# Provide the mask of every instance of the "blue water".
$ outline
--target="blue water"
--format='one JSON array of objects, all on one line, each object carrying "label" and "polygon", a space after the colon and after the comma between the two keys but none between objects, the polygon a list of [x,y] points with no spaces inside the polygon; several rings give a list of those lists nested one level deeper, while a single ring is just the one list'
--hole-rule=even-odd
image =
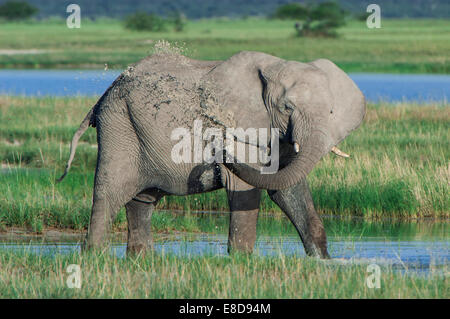
[{"label": "blue water", "polygon": [[100,96],[121,72],[121,71],[80,70],[0,70],[0,94],[34,96],[43,96],[47,95],[56,96],[75,96],[79,95],[86,96]]},{"label": "blue water", "polygon": [[[100,96],[121,72],[117,70],[108,71],[94,70],[0,70],[0,94],[35,96],[43,96],[47,95],[58,96]],[[349,74],[365,95],[367,99],[374,102],[378,101],[397,102],[403,101],[408,102],[447,102],[450,92],[450,75],[444,75],[384,74],[356,74]]]},{"label": "blue water", "polygon": [[391,74],[350,74],[351,77],[361,90],[369,101],[377,102],[377,101],[400,102],[430,102],[434,101],[439,102],[447,102],[450,95],[450,76],[446,75],[402,74],[403,75]]},{"label": "blue water", "polygon": [[[422,241],[418,240],[399,240],[395,238],[374,237],[346,240],[330,236],[328,247],[330,254],[333,258],[330,262],[337,264],[374,264],[416,274],[427,274],[431,272],[446,273],[450,257],[450,242],[443,240]],[[163,241],[159,240],[154,243],[154,250],[158,253],[168,253],[180,256],[191,257],[209,255],[227,255],[227,235],[204,234],[191,238],[179,236]],[[301,242],[298,236],[284,236],[279,238],[260,236],[257,241],[254,253],[263,256],[274,256],[283,255],[304,257],[305,253]],[[23,244],[11,242],[2,242],[0,246],[0,251],[4,249],[17,251],[24,250],[37,254],[49,255],[62,254],[68,254],[81,251],[80,243],[70,242],[52,243],[48,242]],[[126,253],[126,243],[114,243],[111,248],[113,253],[118,257],[124,257]]]}]

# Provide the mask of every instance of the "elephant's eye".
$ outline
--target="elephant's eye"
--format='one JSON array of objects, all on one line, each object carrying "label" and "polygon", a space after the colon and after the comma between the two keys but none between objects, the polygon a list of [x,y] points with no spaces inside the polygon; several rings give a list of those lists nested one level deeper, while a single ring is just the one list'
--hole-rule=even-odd
[{"label": "elephant's eye", "polygon": [[285,103],[285,110],[289,112],[293,112],[294,110],[294,106],[290,103]]}]

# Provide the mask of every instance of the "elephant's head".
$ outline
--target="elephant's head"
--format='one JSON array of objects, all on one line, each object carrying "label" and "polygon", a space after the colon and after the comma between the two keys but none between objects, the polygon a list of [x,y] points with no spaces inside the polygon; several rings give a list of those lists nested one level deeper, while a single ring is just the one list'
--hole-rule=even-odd
[{"label": "elephant's head", "polygon": [[352,131],[360,125],[365,113],[365,100],[363,94],[349,77],[334,64],[330,61],[322,59],[307,64],[283,60],[255,52],[253,58],[251,53],[247,52],[237,61],[244,64],[246,59],[250,66],[239,71],[257,73],[257,75],[240,77],[250,84],[236,81],[235,95],[240,95],[239,90],[243,87],[249,96],[247,102],[240,100],[248,105],[255,103],[255,96],[251,96],[259,93],[258,99],[262,101],[267,111],[271,127],[279,129],[281,141],[291,143],[295,151],[288,164],[273,174],[261,174],[261,171],[243,163],[230,163],[226,164],[236,175],[249,184],[259,188],[268,189],[283,189],[294,185],[307,176],[317,162]]}]

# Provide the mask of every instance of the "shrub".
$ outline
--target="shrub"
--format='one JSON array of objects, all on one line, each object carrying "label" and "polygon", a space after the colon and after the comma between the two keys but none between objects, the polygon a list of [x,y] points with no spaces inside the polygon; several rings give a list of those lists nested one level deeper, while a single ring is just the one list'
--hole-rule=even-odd
[{"label": "shrub", "polygon": [[177,32],[179,32],[183,31],[186,23],[186,19],[185,15],[178,11],[176,11],[172,13],[172,15],[171,19],[174,26],[174,30]]},{"label": "shrub", "polygon": [[335,29],[345,24],[345,20],[346,12],[340,8],[338,4],[333,2],[324,2],[313,6],[309,6],[305,7],[300,4],[296,3],[287,4],[279,7],[274,14],[273,17],[281,19],[289,19],[300,20],[294,25],[298,36],[309,36],[316,37],[318,36],[333,37],[337,35]]},{"label": "shrub", "polygon": [[294,20],[299,19],[304,19],[308,17],[309,12],[307,8],[298,3],[288,3],[277,8],[277,9],[273,15],[273,18],[285,20],[286,19],[290,19]]},{"label": "shrub", "polygon": [[355,15],[355,18],[360,21],[366,21],[367,19],[371,14],[370,12],[365,12]]},{"label": "shrub", "polygon": [[166,20],[152,13],[150,14],[143,12],[137,12],[125,18],[125,28],[133,30],[142,31],[152,31],[157,32],[166,30]]},{"label": "shrub", "polygon": [[26,2],[16,1],[8,1],[1,5],[0,6],[0,17],[1,17],[7,20],[22,20],[30,18],[33,15],[38,12],[38,9],[31,5]]}]

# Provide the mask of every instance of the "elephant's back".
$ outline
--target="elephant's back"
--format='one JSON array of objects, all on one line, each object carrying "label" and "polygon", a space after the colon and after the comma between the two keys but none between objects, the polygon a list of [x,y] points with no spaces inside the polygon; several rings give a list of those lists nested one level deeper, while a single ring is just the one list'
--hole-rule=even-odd
[{"label": "elephant's back", "polygon": [[144,77],[152,74],[161,75],[166,75],[168,74],[176,78],[180,81],[187,82],[197,82],[205,74],[222,61],[204,61],[192,59],[179,54],[171,54],[167,53],[165,54],[155,54],[148,56],[129,67],[130,70],[135,77]]}]

